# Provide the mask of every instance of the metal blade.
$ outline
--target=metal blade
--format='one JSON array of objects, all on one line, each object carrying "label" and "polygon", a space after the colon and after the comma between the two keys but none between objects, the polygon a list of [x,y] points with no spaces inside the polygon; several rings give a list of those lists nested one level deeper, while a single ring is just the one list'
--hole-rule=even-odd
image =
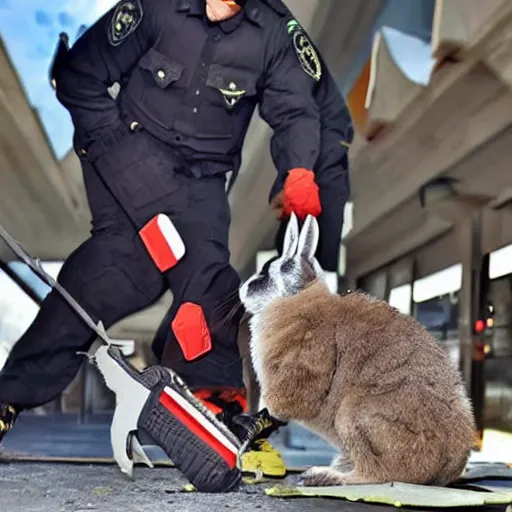
[{"label": "metal blade", "polygon": [[144,451],[140,442],[136,435],[132,433],[130,442],[131,444],[131,448],[133,460],[134,463],[142,463],[150,468],[154,468],[153,464]]},{"label": "metal blade", "polygon": [[[95,364],[102,376],[107,386],[116,396],[116,406],[111,426],[111,441],[114,457],[122,472],[132,477],[133,473],[133,462],[127,452],[128,443],[133,441],[130,440],[131,433],[137,431],[139,416],[150,394],[150,390],[128,373],[109,352],[110,348],[104,345],[99,346],[99,342],[88,353],[94,351],[94,355],[90,355],[91,362]],[[131,453],[140,455],[136,445],[136,450]]]}]

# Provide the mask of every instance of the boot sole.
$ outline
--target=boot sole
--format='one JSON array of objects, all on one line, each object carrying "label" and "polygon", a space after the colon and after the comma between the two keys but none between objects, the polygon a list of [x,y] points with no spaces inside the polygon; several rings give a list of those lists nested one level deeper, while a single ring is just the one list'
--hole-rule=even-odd
[{"label": "boot sole", "polygon": [[164,450],[173,463],[198,491],[211,493],[230,492],[238,488],[242,480],[242,473],[237,464],[241,444],[237,437],[223,424],[192,393],[179,376],[172,371],[161,366],[153,366],[140,373],[127,362],[119,351],[109,350],[111,355],[129,375],[152,391],[141,412],[138,423],[138,429]]}]

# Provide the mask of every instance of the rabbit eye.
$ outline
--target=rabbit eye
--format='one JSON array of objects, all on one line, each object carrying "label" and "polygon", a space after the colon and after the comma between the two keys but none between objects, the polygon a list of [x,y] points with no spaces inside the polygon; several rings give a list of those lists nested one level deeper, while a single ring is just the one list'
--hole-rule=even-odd
[{"label": "rabbit eye", "polygon": [[292,260],[286,260],[281,266],[281,272],[286,274],[287,273],[291,273],[294,269],[294,264]]},{"label": "rabbit eye", "polygon": [[264,289],[268,281],[268,276],[264,275],[260,276],[249,283],[248,288],[248,292],[251,293],[256,293],[261,290]]}]

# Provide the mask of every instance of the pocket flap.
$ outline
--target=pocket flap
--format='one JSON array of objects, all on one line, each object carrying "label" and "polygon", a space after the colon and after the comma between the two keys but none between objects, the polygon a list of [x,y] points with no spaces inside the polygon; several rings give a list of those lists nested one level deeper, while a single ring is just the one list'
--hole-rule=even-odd
[{"label": "pocket flap", "polygon": [[216,64],[212,64],[209,69],[206,85],[217,89],[224,94],[230,94],[242,96],[255,94],[256,88],[256,82],[257,80],[253,72],[227,66],[223,66]]},{"label": "pocket flap", "polygon": [[151,49],[139,60],[139,66],[151,72],[156,84],[160,87],[165,88],[171,83],[177,81],[181,76],[184,69],[182,65],[170,59],[169,58],[153,49]]}]

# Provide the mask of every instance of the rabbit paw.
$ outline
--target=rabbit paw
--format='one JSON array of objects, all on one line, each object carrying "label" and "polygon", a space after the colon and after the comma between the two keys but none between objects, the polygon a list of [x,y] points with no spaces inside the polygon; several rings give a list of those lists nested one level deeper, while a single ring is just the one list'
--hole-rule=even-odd
[{"label": "rabbit paw", "polygon": [[354,470],[354,466],[349,459],[342,454],[341,454],[333,458],[331,463],[331,467],[339,472],[345,473],[349,473]]},{"label": "rabbit paw", "polygon": [[350,483],[351,478],[351,473],[344,473],[337,470],[332,467],[323,467],[317,466],[309,469],[300,476],[298,484],[299,486],[315,487],[338,486]]}]

